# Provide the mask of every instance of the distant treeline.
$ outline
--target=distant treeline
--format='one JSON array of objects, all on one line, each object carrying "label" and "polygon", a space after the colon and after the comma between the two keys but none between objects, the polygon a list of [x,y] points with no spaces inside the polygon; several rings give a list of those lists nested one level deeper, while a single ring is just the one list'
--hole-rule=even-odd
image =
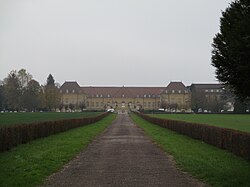
[{"label": "distant treeline", "polygon": [[41,110],[48,111],[55,110],[60,104],[61,97],[59,89],[60,85],[56,83],[52,75],[50,73],[47,79],[46,85],[40,85],[38,81],[34,80],[32,75],[25,70],[26,69],[22,69],[18,71],[14,70],[10,72],[6,78],[2,81],[0,81],[0,111],[37,111]]}]

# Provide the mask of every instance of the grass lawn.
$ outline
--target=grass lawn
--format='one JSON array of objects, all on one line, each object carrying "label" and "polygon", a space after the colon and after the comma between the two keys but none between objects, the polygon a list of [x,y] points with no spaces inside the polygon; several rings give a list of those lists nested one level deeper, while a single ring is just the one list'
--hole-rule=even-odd
[{"label": "grass lawn", "polygon": [[21,145],[6,152],[0,153],[0,187],[11,186],[15,187],[23,186],[28,187],[40,185],[46,177],[57,171],[64,165],[72,159],[81,151],[99,134],[115,119],[115,114],[111,114],[106,117],[100,121],[96,123],[79,128],[75,129],[45,138],[36,140],[29,143]]},{"label": "grass lawn", "polygon": [[152,114],[154,115],[149,115],[158,118],[171,119],[183,121],[198,123],[206,124],[225,128],[229,128],[247,132],[250,132],[250,115],[226,114]]},{"label": "grass lawn", "polygon": [[63,119],[68,119],[79,118],[95,116],[101,113],[99,112],[82,112],[69,113],[49,112],[45,112],[39,113],[41,112],[37,112],[31,113],[33,112],[19,113],[0,113],[0,126],[3,125],[10,125],[24,123],[29,123],[36,122],[47,121]]},{"label": "grass lawn", "polygon": [[241,158],[234,155],[228,152],[215,147],[204,143],[200,141],[192,139],[186,136],[181,135],[169,130],[150,123],[137,116],[133,113],[131,116],[134,122],[140,126],[162,149],[174,157],[174,159],[176,162],[177,166],[183,170],[188,172],[197,178],[212,186],[241,186],[241,187],[250,185],[250,163]]}]

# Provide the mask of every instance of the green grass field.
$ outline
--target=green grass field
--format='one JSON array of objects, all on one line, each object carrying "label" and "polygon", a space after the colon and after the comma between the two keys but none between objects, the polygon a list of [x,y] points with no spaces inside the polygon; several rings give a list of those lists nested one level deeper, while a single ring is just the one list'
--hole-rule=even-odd
[{"label": "green grass field", "polygon": [[39,122],[45,121],[49,121],[63,119],[68,119],[79,118],[95,116],[101,113],[99,112],[87,112],[77,113],[79,112],[73,113],[68,113],[48,112],[41,112],[43,113],[38,112],[30,113],[32,112],[28,112],[26,113],[0,113],[0,126],[5,125],[9,125],[26,123]]},{"label": "green grass field", "polygon": [[190,122],[197,123],[206,124],[220,127],[233,129],[248,132],[250,132],[250,115],[246,115],[228,114],[150,114],[150,116],[157,117],[157,118],[172,119],[177,120]]},{"label": "green grass field", "polygon": [[37,186],[41,185],[45,178],[55,172],[59,170],[64,165],[72,159],[81,151],[99,134],[115,119],[115,114],[111,114],[106,117],[98,122],[93,124],[78,128],[65,132],[50,136],[46,138],[36,140],[29,143],[21,145],[10,150],[6,152],[0,153],[0,186],[3,187],[20,187],[18,186],[27,187]]},{"label": "green grass field", "polygon": [[245,187],[249,186],[250,182],[250,163],[241,158],[234,155],[226,151],[204,143],[200,141],[192,139],[186,136],[181,135],[169,130],[150,123],[137,116],[133,113],[131,116],[134,122],[144,130],[148,136],[149,136],[166,152],[173,156],[175,161],[177,165],[180,169],[190,173],[195,177],[199,179],[212,186],[216,186],[220,187],[227,186],[238,186]]}]

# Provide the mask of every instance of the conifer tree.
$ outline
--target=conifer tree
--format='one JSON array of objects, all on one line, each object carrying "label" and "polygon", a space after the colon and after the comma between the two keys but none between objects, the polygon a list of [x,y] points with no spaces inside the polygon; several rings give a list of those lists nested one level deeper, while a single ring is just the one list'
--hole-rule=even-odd
[{"label": "conifer tree", "polygon": [[232,2],[228,8],[223,12],[220,21],[220,32],[214,37],[212,47],[213,45],[212,58],[212,64],[216,69],[216,76],[219,81],[228,86],[235,95],[243,101],[249,99],[250,95],[250,0],[237,0]]}]

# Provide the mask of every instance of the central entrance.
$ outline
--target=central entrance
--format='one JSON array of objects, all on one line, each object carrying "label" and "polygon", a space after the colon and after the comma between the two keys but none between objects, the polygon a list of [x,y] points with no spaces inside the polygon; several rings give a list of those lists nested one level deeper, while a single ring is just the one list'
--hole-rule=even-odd
[{"label": "central entrance", "polygon": [[128,110],[118,110],[117,113],[120,114],[128,114]]}]

